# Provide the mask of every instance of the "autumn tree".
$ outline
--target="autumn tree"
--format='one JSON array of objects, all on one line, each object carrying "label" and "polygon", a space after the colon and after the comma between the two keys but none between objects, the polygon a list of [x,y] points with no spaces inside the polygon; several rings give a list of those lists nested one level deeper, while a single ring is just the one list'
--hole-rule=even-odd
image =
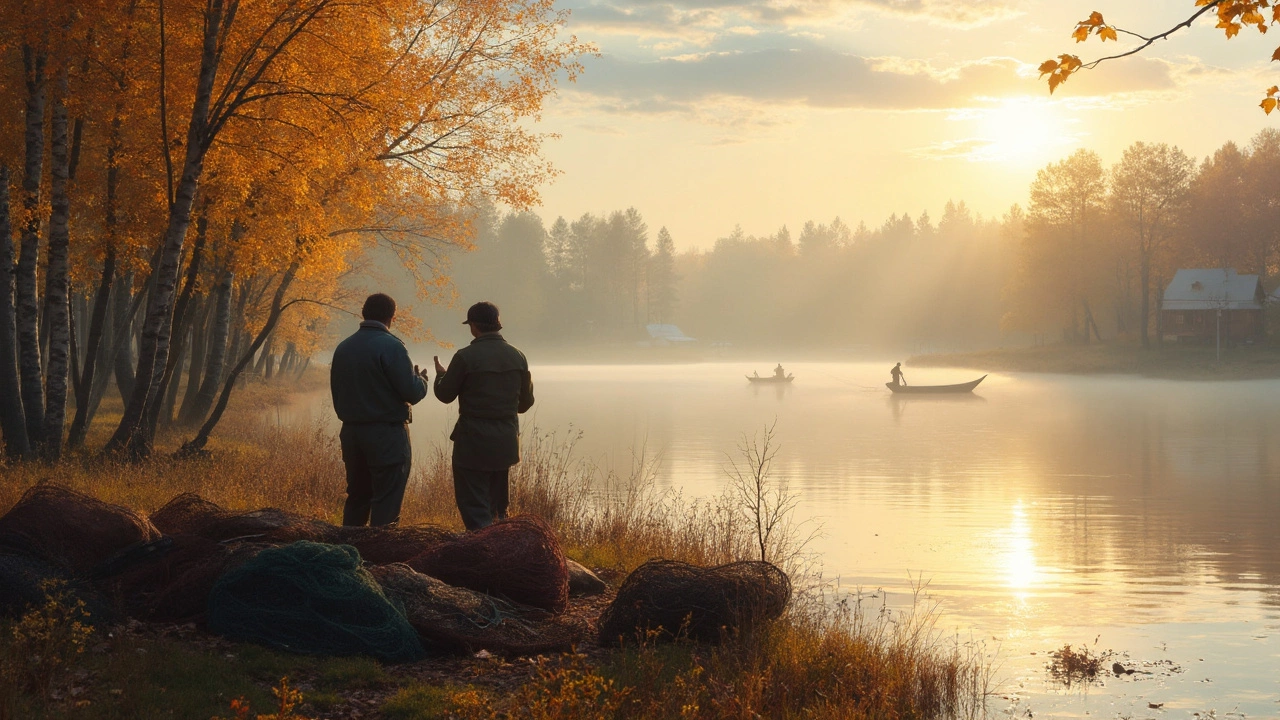
[{"label": "autumn tree", "polygon": [[1020,250],[1019,302],[1033,307],[1054,308],[1059,320],[1068,328],[1070,337],[1088,342],[1091,336],[1102,339],[1094,313],[1104,274],[1106,248],[1101,237],[1109,179],[1097,153],[1082,149],[1063,160],[1039,170],[1031,185],[1029,203],[1025,221],[1025,238]]},{"label": "autumn tree", "polygon": [[1163,289],[1161,283],[1169,269],[1164,264],[1170,244],[1177,230],[1176,226],[1187,200],[1195,163],[1178,148],[1164,144],[1150,144],[1138,142],[1126,149],[1120,161],[1111,171],[1111,204],[1117,220],[1123,227],[1137,257],[1140,295],[1139,330],[1142,347],[1150,347],[1149,334],[1152,316],[1151,303],[1154,293]]}]

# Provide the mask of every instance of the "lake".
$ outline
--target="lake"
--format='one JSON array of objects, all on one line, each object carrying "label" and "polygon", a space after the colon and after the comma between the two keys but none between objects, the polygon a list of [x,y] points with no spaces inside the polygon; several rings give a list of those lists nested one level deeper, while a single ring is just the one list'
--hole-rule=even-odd
[{"label": "lake", "polygon": [[[909,606],[917,583],[939,608],[939,629],[998,653],[1000,688],[990,707],[995,715],[1054,717],[1280,717],[1280,381],[1180,382],[1132,378],[1014,374],[990,375],[971,397],[894,397],[884,386],[891,363],[785,363],[797,380],[787,387],[753,387],[743,375],[771,372],[774,360],[757,362],[533,367],[537,403],[524,423],[566,435],[581,430],[578,454],[626,470],[637,450],[660,454],[659,482],[694,497],[720,493],[726,482],[724,466],[742,438],[773,424],[781,447],[775,472],[799,495],[798,517],[822,529],[811,548],[820,555],[824,576],[846,589],[860,588],[895,606]],[[1066,643],[1116,651],[1121,662],[1140,671],[1083,690],[1058,688],[1044,672],[1049,653]],[[444,442],[456,411],[429,398],[414,410],[413,437],[416,444]],[[911,384],[941,384],[975,379],[971,370],[906,369]],[[332,417],[325,397],[311,401],[313,412]]]}]

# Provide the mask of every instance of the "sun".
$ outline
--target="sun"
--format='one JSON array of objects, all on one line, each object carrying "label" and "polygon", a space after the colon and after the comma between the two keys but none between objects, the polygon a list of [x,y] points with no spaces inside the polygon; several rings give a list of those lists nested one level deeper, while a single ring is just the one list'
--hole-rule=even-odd
[{"label": "sun", "polygon": [[975,127],[975,160],[1020,165],[1039,165],[1054,159],[1078,141],[1077,135],[1071,132],[1070,123],[1063,115],[1059,105],[1047,99],[1026,97],[1000,100],[990,107],[979,109],[971,114]]}]

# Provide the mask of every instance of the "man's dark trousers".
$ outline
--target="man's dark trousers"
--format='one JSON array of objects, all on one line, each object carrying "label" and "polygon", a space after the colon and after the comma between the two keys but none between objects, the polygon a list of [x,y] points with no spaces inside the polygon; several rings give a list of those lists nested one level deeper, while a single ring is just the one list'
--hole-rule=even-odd
[{"label": "man's dark trousers", "polygon": [[472,531],[491,525],[496,520],[506,519],[509,502],[508,468],[497,470],[489,470],[461,467],[454,463],[453,468],[455,498],[466,529]]},{"label": "man's dark trousers", "polygon": [[393,524],[398,522],[411,464],[411,452],[407,425],[403,423],[345,423],[340,431],[340,443],[347,476],[347,499],[344,506],[343,525],[358,526],[368,523],[375,526]]}]

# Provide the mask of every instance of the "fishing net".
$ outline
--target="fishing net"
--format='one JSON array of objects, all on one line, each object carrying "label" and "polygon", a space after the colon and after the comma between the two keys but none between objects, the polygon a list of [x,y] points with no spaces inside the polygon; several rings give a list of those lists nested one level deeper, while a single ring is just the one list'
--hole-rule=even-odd
[{"label": "fishing net", "polygon": [[193,493],[182,493],[151,514],[149,518],[153,525],[165,535],[201,535],[210,525],[226,517],[229,513],[217,504],[206,500]]},{"label": "fishing net", "polygon": [[231,639],[256,642],[294,652],[331,656],[368,655],[387,662],[414,661],[424,654],[416,634],[400,610],[391,603],[369,572],[361,568],[361,557],[353,547],[300,541],[282,547],[266,549],[218,579],[208,600],[208,628]]},{"label": "fishing net", "polygon": [[128,547],[147,543],[160,538],[160,533],[145,517],[124,507],[109,504],[80,493],[54,485],[41,484],[28,489],[18,501],[0,520],[0,546],[33,556],[78,575],[88,574],[97,566]]},{"label": "fishing net", "polygon": [[324,543],[336,543],[340,541],[338,528],[328,523],[273,508],[238,513],[227,510],[192,493],[185,493],[176,497],[151,515],[152,524],[166,534],[191,534],[218,541],[242,538],[271,543],[285,544],[303,540]]},{"label": "fishing net", "polygon": [[427,551],[457,538],[457,534],[439,527],[426,525],[386,526],[362,527],[346,526],[337,528],[340,543],[354,546],[367,564],[380,565],[406,562]]},{"label": "fishing net", "polygon": [[17,618],[31,608],[44,603],[51,594],[62,595],[64,602],[79,600],[84,602],[84,610],[89,614],[88,622],[113,619],[108,611],[109,606],[103,597],[82,581],[70,577],[67,572],[41,560],[20,554],[0,553],[0,618]]},{"label": "fishing net", "polygon": [[667,640],[681,634],[700,641],[718,641],[727,633],[750,632],[761,623],[780,616],[790,598],[791,584],[786,574],[774,565],[757,561],[747,561],[706,568],[669,560],[651,560],[633,571],[622,584],[615,599],[599,618],[599,636],[602,644],[626,642],[650,631],[656,631]]},{"label": "fishing net", "polygon": [[507,655],[532,655],[541,653],[569,651],[584,635],[581,625],[548,616],[544,613],[519,608],[505,601],[475,591],[453,586],[415,571],[405,564],[390,564],[369,569],[389,597],[402,604],[409,622],[417,632],[425,647],[446,651],[474,652],[482,649]]},{"label": "fishing net", "polygon": [[519,516],[457,537],[411,559],[407,564],[419,572],[439,579],[449,584],[503,597],[515,602],[555,612],[564,611],[568,601],[568,572],[563,552],[553,532],[544,522],[531,516]]},{"label": "fishing net", "polygon": [[164,622],[203,622],[212,588],[221,575],[245,562],[267,546],[248,542],[221,543],[192,535],[176,535],[152,544],[158,548],[150,556],[137,559],[110,576],[99,581],[112,599],[120,612],[136,619]]}]

